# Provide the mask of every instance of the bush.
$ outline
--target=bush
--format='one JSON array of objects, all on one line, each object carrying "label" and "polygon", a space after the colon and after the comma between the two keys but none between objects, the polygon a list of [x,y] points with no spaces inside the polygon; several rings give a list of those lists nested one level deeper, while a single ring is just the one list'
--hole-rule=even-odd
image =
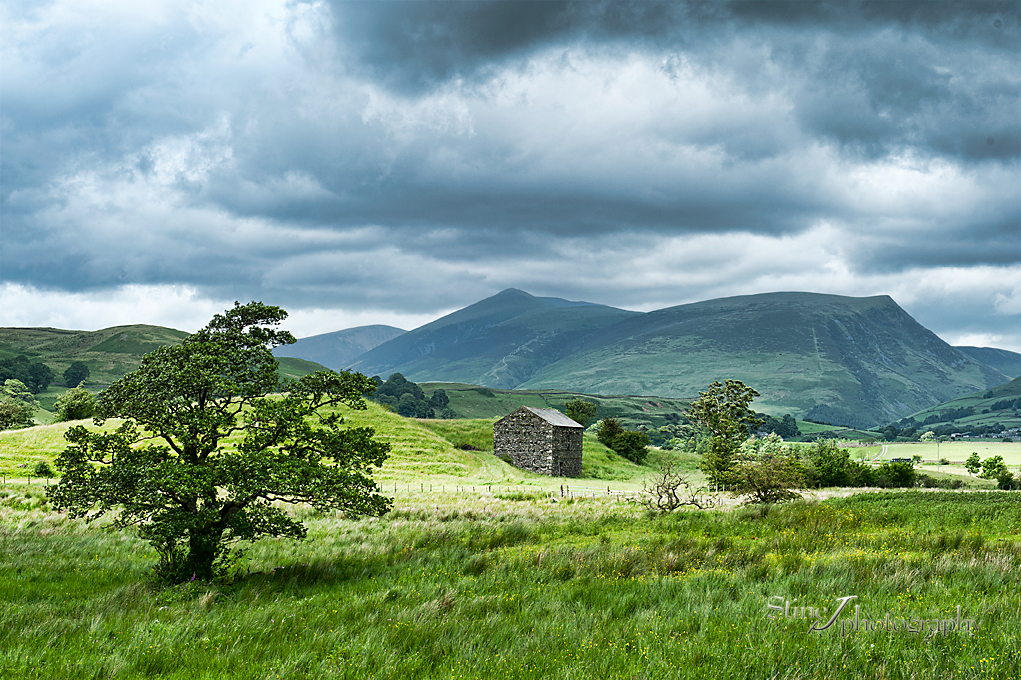
[{"label": "bush", "polygon": [[588,424],[591,419],[595,417],[597,410],[596,404],[579,399],[576,399],[565,403],[565,414],[570,418],[584,427]]},{"label": "bush", "polygon": [[12,398],[6,397],[0,399],[0,430],[15,429],[30,427],[34,425],[32,406],[20,400]]},{"label": "bush", "polygon": [[997,479],[1004,473],[1009,474],[1002,456],[995,456],[983,460],[981,464],[982,470],[981,477],[987,479]]},{"label": "bush", "polygon": [[418,418],[435,418],[435,413],[433,405],[434,400],[438,403],[449,400],[445,393],[441,394],[434,393],[432,398],[427,398],[420,386],[413,382],[409,381],[400,373],[395,373],[390,376],[386,382],[378,383],[377,389],[369,397],[402,416]]},{"label": "bush", "polygon": [[885,488],[909,488],[915,486],[917,473],[914,469],[914,463],[910,461],[888,461],[881,464],[876,471],[876,485]]},{"label": "bush", "polygon": [[96,404],[93,395],[83,388],[77,387],[68,391],[56,400],[57,417],[58,421],[68,421],[85,419],[92,417],[95,413]]},{"label": "bush", "polygon": [[804,487],[804,472],[799,460],[793,454],[785,453],[778,455],[768,455],[757,461],[742,462],[735,466],[732,475],[736,493],[747,497],[747,503],[773,504],[800,498],[800,494],[792,489]]},{"label": "bush", "polygon": [[603,444],[609,448],[613,449],[612,442],[617,436],[625,431],[623,426],[620,421],[615,418],[609,417],[600,421],[596,426],[595,430],[597,439]]},{"label": "bush", "polygon": [[808,464],[806,471],[806,481],[809,486],[818,487],[851,486],[849,470],[851,466],[850,454],[848,449],[839,447],[834,440],[824,440],[817,442],[808,452],[806,456]]},{"label": "bush", "polygon": [[874,486],[876,479],[875,471],[870,467],[858,461],[851,460],[849,450],[838,446],[834,440],[823,440],[817,442],[806,454],[805,480],[808,487],[829,487],[834,486],[855,487]]},{"label": "bush", "polygon": [[54,472],[48,462],[44,461],[40,461],[35,466],[33,470],[35,476],[49,478],[53,477]]},{"label": "bush", "polygon": [[68,388],[73,388],[78,387],[87,380],[90,374],[90,370],[87,365],[80,361],[73,362],[64,372],[63,376],[65,384]]},{"label": "bush", "polygon": [[610,448],[620,455],[638,464],[642,464],[648,455],[649,436],[644,432],[634,431],[623,431],[612,440]]},{"label": "bush", "polygon": [[923,488],[937,488],[954,490],[964,488],[964,481],[960,479],[943,479],[935,478],[929,475],[923,474],[917,474],[916,479],[916,486]]}]

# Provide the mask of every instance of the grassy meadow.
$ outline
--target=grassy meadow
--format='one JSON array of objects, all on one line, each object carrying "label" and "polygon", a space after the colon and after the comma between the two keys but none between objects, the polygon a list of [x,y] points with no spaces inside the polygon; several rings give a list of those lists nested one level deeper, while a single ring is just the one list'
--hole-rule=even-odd
[{"label": "grassy meadow", "polygon": [[973,452],[977,452],[981,459],[1000,455],[1013,473],[1021,464],[1021,442],[1004,443],[997,440],[987,439],[980,440],[943,442],[938,444],[934,442],[906,442],[874,445],[852,449],[852,458],[864,454],[868,460],[887,460],[893,458],[910,458],[916,455],[922,458],[924,469],[942,459],[947,459],[951,464],[948,469],[963,471],[963,463]]},{"label": "grassy meadow", "polygon": [[[6,678],[935,678],[1012,678],[1021,666],[1021,495],[1017,492],[886,492],[808,500],[787,505],[653,515],[625,498],[596,493],[599,489],[638,490],[667,453],[655,452],[647,466],[636,466],[586,438],[584,478],[563,481],[510,468],[491,454],[491,419],[468,421],[404,420],[371,404],[368,411],[350,414],[351,424],[370,425],[393,444],[393,454],[377,477],[396,507],[384,517],[357,520],[295,508],[310,530],[306,541],[263,540],[251,545],[234,580],[162,588],[148,578],[156,553],[131,534],[71,520],[49,508],[42,485],[21,480],[0,485],[0,677]],[[0,469],[11,471],[60,451],[65,423],[0,434]],[[840,600],[852,596],[832,626],[820,631]],[[576,498],[559,496],[561,484],[592,492]],[[693,458],[680,456],[681,467],[694,468]]]}]

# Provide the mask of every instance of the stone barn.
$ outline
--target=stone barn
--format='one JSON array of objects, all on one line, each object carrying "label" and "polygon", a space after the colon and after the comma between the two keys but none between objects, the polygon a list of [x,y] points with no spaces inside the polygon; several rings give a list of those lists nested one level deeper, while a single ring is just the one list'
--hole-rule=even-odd
[{"label": "stone barn", "polygon": [[582,466],[583,427],[557,410],[527,407],[522,407],[494,423],[494,454],[509,456],[513,464],[522,469],[553,476],[580,476]]}]

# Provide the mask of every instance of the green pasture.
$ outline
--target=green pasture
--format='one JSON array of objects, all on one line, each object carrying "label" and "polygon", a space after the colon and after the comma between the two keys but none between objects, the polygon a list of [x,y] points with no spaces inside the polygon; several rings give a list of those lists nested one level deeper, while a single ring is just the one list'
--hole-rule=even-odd
[{"label": "green pasture", "polygon": [[957,415],[952,421],[961,432],[967,432],[970,427],[984,426],[998,423],[1009,429],[1021,426],[1021,412],[1017,409],[992,409],[997,403],[1005,399],[1014,399],[1021,395],[1021,379],[1016,379],[994,388],[973,393],[932,407],[912,415],[917,422],[921,423],[931,416],[939,416],[941,422],[919,426],[923,428],[944,423],[945,414],[965,409],[971,410],[971,415]]},{"label": "green pasture", "polygon": [[[156,555],[131,535],[68,519],[50,509],[39,487],[0,487],[0,678],[215,678],[219,679],[432,678],[630,678],[1013,678],[1021,664],[1021,615],[1016,604],[1021,571],[1021,504],[1013,492],[959,493],[893,492],[776,507],[653,516],[634,505],[604,499],[560,500],[526,494],[398,492],[394,510],[383,518],[355,520],[296,509],[310,529],[306,541],[264,540],[252,545],[234,581],[159,587],[147,575]],[[832,626],[816,632],[837,609],[839,598],[853,597]]]},{"label": "green pasture", "polygon": [[946,459],[963,473],[963,464],[972,452],[977,452],[981,459],[1001,455],[1008,467],[1014,468],[1021,465],[1021,442],[1004,443],[997,440],[977,440],[946,442],[937,443],[933,442],[910,442],[885,444],[885,455],[883,444],[851,449],[853,458],[865,453],[868,460],[887,460],[893,458],[910,458],[916,455],[921,456],[923,463],[934,463],[941,459]]},{"label": "green pasture", "polygon": [[[112,531],[105,522],[89,525],[53,511],[39,479],[29,486],[23,472],[39,460],[50,460],[63,446],[64,423],[0,433],[0,468],[19,479],[0,485],[0,677],[7,678],[710,678],[1009,678],[1021,664],[1021,615],[1016,604],[1021,572],[1021,506],[1019,492],[882,492],[779,506],[651,515],[639,503],[603,490],[637,492],[667,457],[691,472],[695,457],[653,450],[647,465],[637,467],[586,436],[584,477],[560,480],[517,470],[492,455],[492,418],[449,421],[404,419],[372,403],[366,411],[344,411],[350,424],[372,426],[393,448],[377,479],[396,505],[386,517],[358,520],[291,507],[310,529],[306,541],[263,540],[251,545],[232,580],[162,588],[150,579],[155,553],[130,532]],[[831,628],[811,632],[812,621],[824,626],[826,616],[796,609],[780,616],[766,605],[787,602],[834,612],[838,598],[856,597]],[[990,455],[1002,455],[1008,445],[991,443]],[[957,629],[958,606],[969,629]]]},{"label": "green pasture", "polygon": [[[552,478],[518,469],[493,456],[492,426],[495,418],[467,420],[420,420],[403,418],[374,403],[369,403],[365,411],[342,410],[349,425],[373,427],[379,438],[391,444],[391,456],[376,476],[383,485],[430,485],[436,489],[482,486],[520,487],[549,492],[566,483],[581,487],[612,482],[613,489],[630,490],[641,488],[643,480],[656,470],[655,464],[664,453],[654,452],[649,464],[641,467],[617,455],[588,433],[584,435],[583,475],[585,482]],[[7,478],[25,478],[39,461],[51,463],[65,446],[64,433],[71,425],[80,424],[94,429],[91,419],[0,432],[0,474]],[[694,468],[693,456],[684,454],[669,454],[690,468]],[[120,421],[108,421],[104,428],[115,428]]]}]

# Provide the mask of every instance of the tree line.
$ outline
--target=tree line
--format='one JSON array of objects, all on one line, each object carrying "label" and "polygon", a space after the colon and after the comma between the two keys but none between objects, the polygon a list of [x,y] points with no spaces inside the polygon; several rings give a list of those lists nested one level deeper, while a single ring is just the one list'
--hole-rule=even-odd
[{"label": "tree line", "polygon": [[394,373],[384,382],[378,375],[371,378],[376,388],[365,395],[376,402],[386,406],[392,411],[404,417],[453,419],[458,416],[449,406],[449,398],[443,389],[437,389],[428,397],[419,385],[406,379],[401,373]]}]

